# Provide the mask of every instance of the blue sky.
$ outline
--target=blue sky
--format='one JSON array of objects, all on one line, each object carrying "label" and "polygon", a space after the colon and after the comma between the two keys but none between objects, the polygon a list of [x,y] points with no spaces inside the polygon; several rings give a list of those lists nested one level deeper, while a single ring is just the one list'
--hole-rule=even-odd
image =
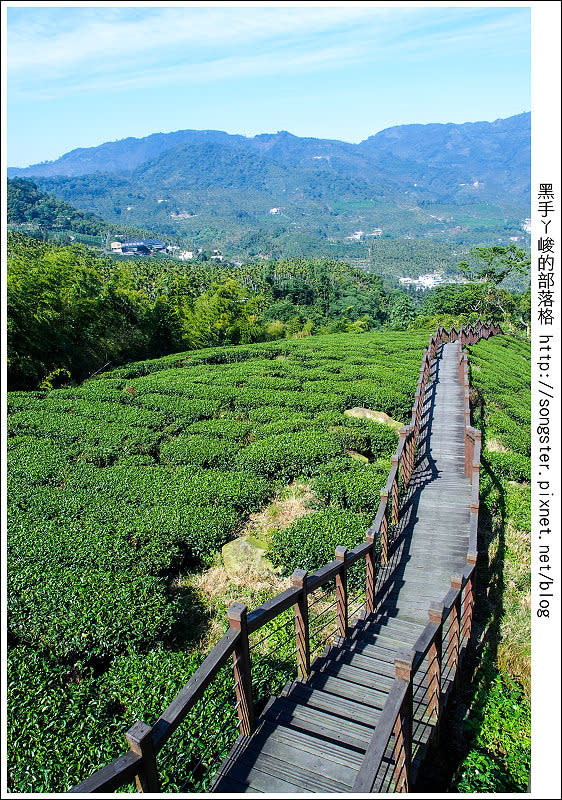
[{"label": "blue sky", "polygon": [[530,10],[524,7],[406,7],[361,5],[264,6],[166,6],[118,7],[107,4],[97,7],[48,6],[7,8],[8,69],[7,127],[8,131],[8,165],[22,166],[54,158],[75,147],[86,147],[125,137],[183,129],[216,129],[248,135],[287,130],[297,135],[357,141],[395,124],[492,120],[530,110]]}]

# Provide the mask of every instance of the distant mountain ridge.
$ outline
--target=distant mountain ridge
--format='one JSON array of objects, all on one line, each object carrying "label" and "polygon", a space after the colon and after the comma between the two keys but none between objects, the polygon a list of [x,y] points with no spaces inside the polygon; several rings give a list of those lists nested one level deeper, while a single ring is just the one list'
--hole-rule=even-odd
[{"label": "distant mountain ridge", "polygon": [[[97,172],[127,172],[179,146],[196,146],[211,144],[233,147],[294,167],[312,166],[312,161],[329,162],[334,159],[340,162],[356,160],[358,167],[365,166],[366,162],[379,162],[385,155],[427,165],[437,165],[451,168],[470,163],[474,165],[493,158],[507,164],[514,156],[521,167],[528,162],[530,143],[530,112],[505,119],[499,119],[493,122],[415,124],[395,126],[383,130],[357,144],[341,141],[296,136],[283,130],[275,134],[261,134],[251,137],[212,130],[183,130],[170,133],[157,133],[141,138],[132,137],[87,148],[74,149],[55,160],[24,167],[10,167],[7,171],[9,177],[42,177],[87,175]],[[346,171],[340,163],[338,172]],[[325,163],[314,166],[329,168]]]},{"label": "distant mountain ridge", "polygon": [[358,231],[382,230],[384,236],[425,237],[464,244],[498,240],[499,235],[519,234],[522,219],[530,214],[530,112],[508,118],[487,122],[395,126],[382,131],[357,144],[335,140],[298,137],[286,131],[249,137],[218,131],[185,130],[105,143],[96,147],[74,149],[54,161],[23,168],[8,168],[9,177],[33,177],[41,191],[48,192],[84,211],[93,212],[106,219],[166,232],[181,231],[203,246],[233,245],[235,252],[246,253],[245,240],[257,231],[266,233],[266,244],[255,247],[256,253],[272,251],[267,242],[280,235],[285,239],[346,243]]}]

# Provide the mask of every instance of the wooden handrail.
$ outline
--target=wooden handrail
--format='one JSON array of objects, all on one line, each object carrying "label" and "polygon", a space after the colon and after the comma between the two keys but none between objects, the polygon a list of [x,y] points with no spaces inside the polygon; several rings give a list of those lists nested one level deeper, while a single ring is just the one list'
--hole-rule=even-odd
[{"label": "wooden handrail", "polygon": [[[152,790],[159,784],[154,757],[162,748],[234,653],[234,670],[239,672],[237,686],[239,714],[243,713],[241,728],[247,734],[253,730],[253,704],[251,696],[251,664],[248,653],[248,636],[293,606],[300,620],[296,635],[308,639],[308,619],[303,610],[311,593],[336,579],[338,598],[338,624],[340,636],[347,633],[347,596],[345,577],[348,567],[365,557],[366,565],[366,614],[371,613],[375,606],[375,552],[379,546],[382,564],[388,560],[388,524],[398,520],[398,476],[406,486],[413,470],[414,451],[422,418],[425,392],[434,356],[443,342],[460,342],[459,379],[468,390],[468,368],[462,345],[503,332],[500,326],[491,324],[446,330],[440,326],[424,350],[410,424],[400,430],[400,438],[373,523],[366,533],[366,541],[297,581],[288,589],[249,612],[243,607],[232,608],[231,628],[218,642],[200,666],[151,728],[143,723],[135,723],[143,733],[144,755],[130,729],[129,739],[132,749],[96,772],[69,791],[89,793],[112,791],[136,779],[138,788]],[[412,677],[432,647],[442,626],[431,619],[421,634],[411,655],[409,681],[397,675],[353,786],[353,792],[371,791],[390,738],[412,691]],[[461,603],[463,587],[470,586],[468,603],[472,604],[472,580],[477,551],[478,500],[481,433],[470,426],[470,410],[467,393],[463,391],[465,419],[465,445],[471,447],[467,471],[472,482],[471,518],[466,570],[462,575],[460,588],[450,588],[442,603],[444,619]],[[303,675],[309,671],[309,642],[300,641],[300,670]],[[464,620],[459,630],[470,632],[471,604],[467,613],[468,629]],[[401,786],[409,786],[408,762]],[[404,743],[406,750],[411,747],[411,740]]]},{"label": "wooden handrail", "polygon": [[410,666],[410,679],[406,680],[402,677],[395,677],[377,725],[368,746],[352,789],[353,792],[369,793],[373,790],[383,758],[394,731],[397,718],[409,688],[413,689],[413,680],[424,660],[432,648],[436,646],[439,662],[439,676],[441,672],[441,643],[437,638],[442,635],[442,624],[459,602],[463,590],[472,577],[474,567],[467,567],[462,575],[460,588],[451,588],[445,596],[442,603],[431,604],[428,613],[430,617],[438,614],[439,620],[431,618],[416,641],[406,660]]},{"label": "wooden handrail", "polygon": [[[413,679],[428,654],[432,653],[437,662],[428,681],[428,694],[432,684],[438,683],[438,697],[430,696],[428,701],[437,720],[440,714],[441,677],[443,673],[443,621],[454,617],[448,634],[449,640],[447,656],[449,670],[447,676],[451,681],[456,678],[462,656],[471,632],[473,596],[473,579],[477,555],[477,543],[479,496],[479,478],[481,451],[481,432],[470,425],[468,366],[466,356],[462,351],[463,342],[473,343],[483,338],[503,332],[500,327],[492,325],[480,325],[476,330],[472,325],[457,332],[452,328],[448,335],[449,341],[460,341],[459,356],[459,381],[463,389],[463,409],[465,417],[465,458],[466,472],[471,482],[471,498],[469,540],[467,550],[467,562],[462,575],[451,577],[451,586],[440,604],[430,606],[429,612],[430,620],[418,638],[410,656],[410,677],[406,680],[407,670],[395,678],[376,727],[368,746],[352,790],[357,793],[368,793],[373,791],[383,759],[388,747],[408,692],[413,692]],[[412,425],[418,426],[419,408],[423,395],[420,385],[412,412]],[[405,783],[394,787],[396,791],[409,791],[409,776],[406,772]],[[394,777],[399,766],[395,764]],[[389,477],[386,489],[391,482]]]},{"label": "wooden handrail", "polygon": [[98,770],[83,781],[69,790],[70,793],[91,793],[112,792],[126,784],[132,782],[135,776],[141,768],[142,764],[142,757],[130,750],[109,764]]},{"label": "wooden handrail", "polygon": [[231,629],[224,634],[199,667],[169,705],[159,718],[153,727],[154,748],[158,752],[185,718],[190,710],[200,698],[221,668],[225,666],[235,648],[241,632]]},{"label": "wooden handrail", "polygon": [[370,740],[360,767],[352,788],[352,793],[371,793],[389,742],[393,734],[397,718],[409,688],[409,681],[399,678],[395,678],[392,684],[383,709],[374,732]]},{"label": "wooden handrail", "polygon": [[313,573],[309,575],[308,586],[308,591],[310,593],[326,584],[336,576],[341,566],[339,561],[334,560],[325,565]]},{"label": "wooden handrail", "polygon": [[[298,601],[299,597],[300,589],[293,586],[270,599],[252,611],[248,613],[247,620],[248,633],[250,634],[258,630],[266,624],[294,605]],[[309,577],[312,578],[314,574]]]}]

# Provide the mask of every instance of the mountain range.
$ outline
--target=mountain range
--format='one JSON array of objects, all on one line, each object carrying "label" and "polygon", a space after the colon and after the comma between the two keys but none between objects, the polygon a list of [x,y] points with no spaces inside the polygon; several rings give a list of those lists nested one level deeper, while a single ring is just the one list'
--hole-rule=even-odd
[{"label": "mountain range", "polygon": [[95,147],[74,149],[55,160],[22,168],[10,167],[7,176],[32,177],[42,191],[48,192],[82,210],[97,213],[105,219],[185,237],[194,243],[228,249],[249,256],[253,250],[270,252],[276,248],[305,251],[318,245],[338,253],[369,234],[413,239],[427,237],[456,244],[486,243],[521,233],[521,221],[530,214],[530,113],[490,122],[454,124],[404,125],[388,128],[357,144],[334,140],[297,137],[285,131],[248,137],[217,131],[186,130],[104,143]]}]

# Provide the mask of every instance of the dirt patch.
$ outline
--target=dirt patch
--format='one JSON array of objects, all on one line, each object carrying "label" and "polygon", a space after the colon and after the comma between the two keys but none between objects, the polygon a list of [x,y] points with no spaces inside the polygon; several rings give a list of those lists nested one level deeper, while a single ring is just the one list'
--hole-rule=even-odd
[{"label": "dirt patch", "polygon": [[260,541],[268,541],[272,528],[283,529],[289,526],[297,519],[315,510],[313,506],[316,498],[309,485],[294,481],[283,489],[270,503],[261,510],[250,515],[248,521],[242,530],[240,536],[251,536]]},{"label": "dirt patch", "polygon": [[315,499],[309,485],[294,481],[280,492],[272,502],[258,512],[252,514],[236,539],[226,544],[222,549],[222,561],[224,569],[233,578],[251,572],[254,577],[276,571],[267,558],[272,529],[286,529],[297,519],[313,511],[312,505]]},{"label": "dirt patch", "polygon": [[344,413],[346,416],[360,419],[365,419],[375,421],[386,425],[394,430],[397,430],[402,427],[402,423],[393,419],[384,412],[374,410],[360,407],[356,407],[345,410]]},{"label": "dirt patch", "polygon": [[255,608],[268,599],[290,587],[291,583],[290,578],[283,578],[273,572],[256,572],[249,566],[245,571],[241,570],[233,577],[226,571],[219,555],[215,564],[204,572],[186,577],[185,582],[198,593],[207,608],[208,621],[206,629],[197,646],[206,651],[210,650],[224,634],[227,623],[227,609],[232,602],[239,602],[246,604],[250,610]]},{"label": "dirt patch", "polygon": [[225,558],[218,554],[214,564],[203,572],[180,579],[180,584],[188,585],[199,594],[208,610],[209,623],[201,646],[212,647],[223,633],[228,606],[233,602],[244,602],[250,610],[291,586],[291,578],[281,577],[268,563],[265,557],[273,529],[283,529],[290,526],[296,519],[315,511],[316,498],[309,485],[295,481],[283,489],[267,506],[251,515],[235,541],[229,544],[239,548],[234,558]]},{"label": "dirt patch", "polygon": [[356,451],[352,450],[345,450],[346,454],[348,455],[355,460],[359,461],[363,463],[370,463],[368,457]]},{"label": "dirt patch", "polygon": [[505,447],[501,441],[497,439],[492,439],[486,442],[486,449],[491,452],[507,452],[510,450],[506,447]]}]

